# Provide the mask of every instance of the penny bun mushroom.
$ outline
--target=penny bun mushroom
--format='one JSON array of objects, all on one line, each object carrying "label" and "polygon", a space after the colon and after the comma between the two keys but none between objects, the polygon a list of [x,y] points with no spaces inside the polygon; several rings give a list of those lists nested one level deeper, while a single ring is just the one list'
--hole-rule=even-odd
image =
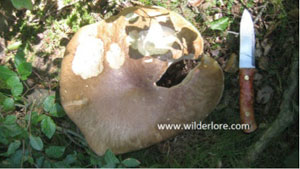
[{"label": "penny bun mushroom", "polygon": [[61,102],[66,112],[79,128],[85,137],[90,147],[99,155],[103,155],[107,149],[111,149],[114,153],[119,154],[141,149],[167,139],[181,132],[183,130],[159,130],[157,124],[182,124],[202,120],[213,110],[221,98],[224,83],[222,70],[215,60],[207,56],[202,56],[199,63],[192,69],[180,83],[170,87],[159,86],[156,82],[161,78],[170,66],[188,56],[192,56],[191,60],[196,59],[203,53],[203,40],[197,29],[190,23],[178,14],[160,7],[131,7],[125,9],[117,15],[103,21],[83,27],[77,32],[68,44],[62,64],[60,86]]}]

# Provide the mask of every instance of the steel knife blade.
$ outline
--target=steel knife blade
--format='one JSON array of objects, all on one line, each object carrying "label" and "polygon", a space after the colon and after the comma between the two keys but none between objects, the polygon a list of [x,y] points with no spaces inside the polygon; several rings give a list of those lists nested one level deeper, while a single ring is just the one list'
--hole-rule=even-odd
[{"label": "steel knife blade", "polygon": [[247,9],[245,9],[242,16],[240,27],[240,54],[239,67],[242,68],[255,68],[255,56],[254,54],[255,50],[255,40],[254,25],[252,20],[251,15]]},{"label": "steel knife blade", "polygon": [[240,95],[239,99],[240,103],[240,115],[242,124],[248,124],[249,128],[244,130],[245,133],[251,133],[257,129],[257,125],[255,121],[254,112],[254,96],[253,81],[255,70],[255,41],[254,24],[251,15],[246,8],[243,12],[241,21],[240,26],[240,41],[239,64],[239,73]]}]

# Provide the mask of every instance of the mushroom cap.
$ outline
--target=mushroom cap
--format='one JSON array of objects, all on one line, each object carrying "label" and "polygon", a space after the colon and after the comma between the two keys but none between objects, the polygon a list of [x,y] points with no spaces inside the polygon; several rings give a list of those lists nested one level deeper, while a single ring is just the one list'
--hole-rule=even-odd
[{"label": "mushroom cap", "polygon": [[173,12],[160,7],[130,7],[109,19],[83,27],[77,32],[68,44],[62,64],[60,86],[61,102],[68,116],[72,119],[82,132],[91,148],[99,155],[103,155],[108,148],[117,154],[123,153],[147,147],[178,134],[181,130],[159,130],[157,124],[182,124],[202,120],[213,110],[221,98],[224,82],[222,69],[215,60],[207,56],[202,56],[198,65],[189,72],[182,82],[169,88],[155,85],[172,63],[182,59],[184,55],[193,54],[195,60],[203,51],[203,40],[198,30],[181,16]]}]

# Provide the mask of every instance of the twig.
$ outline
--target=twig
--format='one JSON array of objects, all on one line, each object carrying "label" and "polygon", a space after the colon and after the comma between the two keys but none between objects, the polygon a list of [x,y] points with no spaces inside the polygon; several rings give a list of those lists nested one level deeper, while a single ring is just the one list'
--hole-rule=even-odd
[{"label": "twig", "polygon": [[25,151],[25,142],[26,141],[22,140],[22,156],[20,168],[23,168],[24,159]]},{"label": "twig", "polygon": [[34,107],[36,100],[33,100],[33,102],[30,108],[29,113],[29,118],[28,122],[27,129],[29,132],[30,135],[31,133],[31,121],[32,111]]},{"label": "twig", "polygon": [[267,1],[262,7],[262,8],[257,16],[254,21],[254,23],[255,25],[257,21],[261,18],[262,14],[265,10],[269,2]]},{"label": "twig", "polygon": [[38,73],[33,70],[32,72],[42,81],[44,81]]},{"label": "twig", "polygon": [[181,13],[184,18],[187,18],[184,12],[182,4],[180,4],[179,7]]},{"label": "twig", "polygon": [[227,33],[235,35],[236,37],[240,35],[239,34],[238,32],[231,31],[227,31]]},{"label": "twig", "polygon": [[291,105],[292,99],[293,94],[298,93],[296,91],[298,84],[298,73],[297,75],[298,69],[298,63],[299,63],[298,59],[295,54],[294,56],[291,63],[292,64],[291,69],[289,76],[289,85],[287,89],[285,91],[283,95],[283,100],[280,106],[280,111],[276,119],[271,125],[263,134],[258,141],[253,144],[250,148],[245,160],[244,160],[246,164],[250,164],[256,160],[261,152],[265,149],[270,141],[281,134],[283,131],[293,123],[296,110],[293,109]]},{"label": "twig", "polygon": [[63,132],[71,141],[72,142],[77,145],[77,146],[82,147],[82,145],[76,142],[67,132]]},{"label": "twig", "polygon": [[[86,142],[85,144],[85,139],[79,134],[69,129],[64,128],[59,126],[57,126],[56,129],[61,132],[64,133],[68,134],[66,135],[69,136],[69,134],[70,134],[78,138],[83,146],[87,146]],[[74,139],[70,140],[73,141],[74,141]]]}]

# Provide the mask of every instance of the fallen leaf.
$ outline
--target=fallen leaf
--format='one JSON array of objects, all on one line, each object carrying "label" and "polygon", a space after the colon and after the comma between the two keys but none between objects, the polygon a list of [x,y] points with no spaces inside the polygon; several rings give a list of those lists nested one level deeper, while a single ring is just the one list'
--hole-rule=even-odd
[{"label": "fallen leaf", "polygon": [[190,0],[188,1],[189,5],[190,5],[194,7],[197,7],[205,1],[203,0]]},{"label": "fallen leaf", "polygon": [[230,73],[234,73],[238,71],[238,65],[237,58],[237,54],[233,53],[232,53],[229,58],[224,69],[224,71]]}]

